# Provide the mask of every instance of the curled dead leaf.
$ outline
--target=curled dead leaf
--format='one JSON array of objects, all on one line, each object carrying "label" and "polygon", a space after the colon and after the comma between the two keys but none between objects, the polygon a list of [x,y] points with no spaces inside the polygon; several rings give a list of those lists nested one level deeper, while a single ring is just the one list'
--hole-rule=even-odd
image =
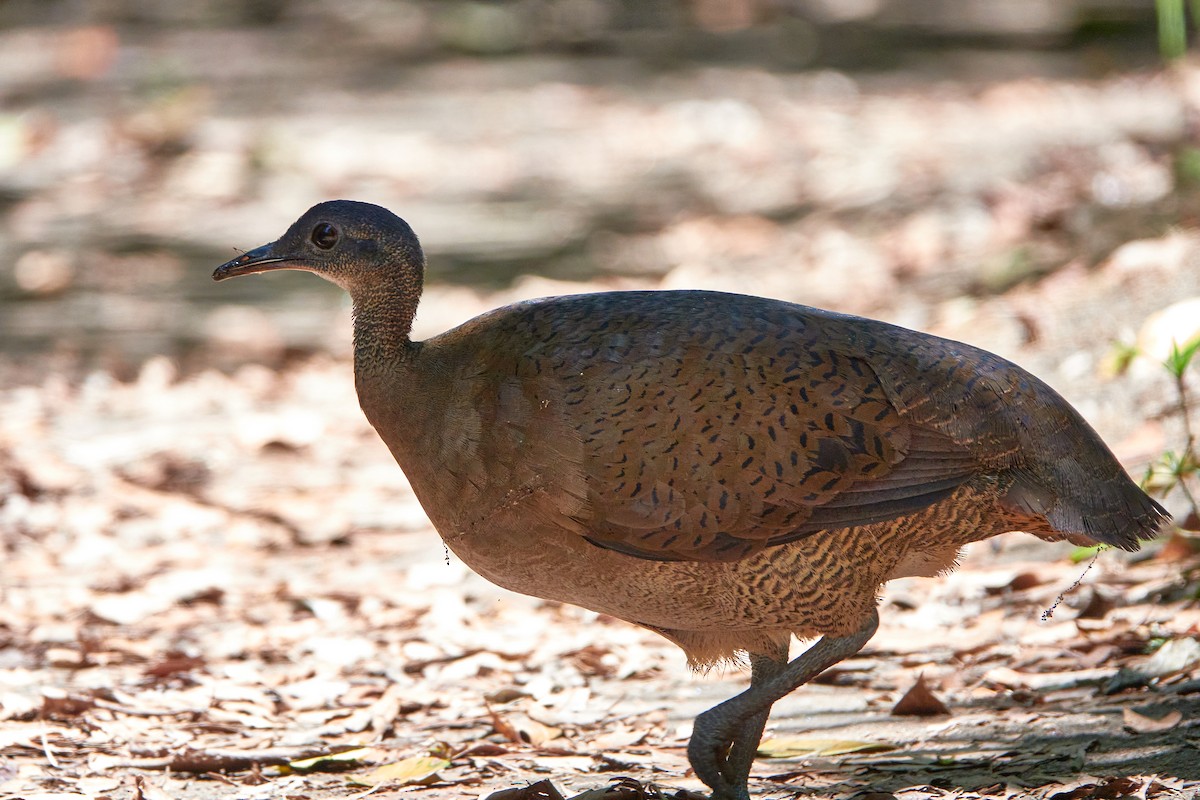
[{"label": "curled dead leaf", "polygon": [[488,706],[488,711],[496,731],[510,741],[517,743],[528,744],[538,747],[561,736],[563,729],[540,722],[520,713],[510,714],[502,716]]},{"label": "curled dead leaf", "polygon": [[1126,707],[1122,712],[1124,726],[1134,732],[1141,733],[1150,733],[1166,731],[1178,726],[1183,719],[1182,713],[1178,710],[1172,710],[1160,718],[1154,718],[1140,713]]},{"label": "curled dead leaf", "polygon": [[515,726],[510,723],[507,719],[499,714],[489,705],[485,705],[495,731],[508,740],[515,743],[520,743],[522,740]]},{"label": "curled dead leaf", "polygon": [[133,800],[172,800],[172,796],[162,788],[147,780],[141,776],[134,776],[134,787]]}]

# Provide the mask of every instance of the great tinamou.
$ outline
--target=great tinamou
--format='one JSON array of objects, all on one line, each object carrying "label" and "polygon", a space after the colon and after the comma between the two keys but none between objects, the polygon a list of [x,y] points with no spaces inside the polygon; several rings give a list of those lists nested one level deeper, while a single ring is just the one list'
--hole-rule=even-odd
[{"label": "great tinamou", "polygon": [[[761,298],[703,291],[609,292],[530,301],[495,310],[425,342],[410,340],[426,264],[417,237],[403,220],[375,204],[336,200],[312,207],[278,239],[216,268],[214,279],[285,269],[310,271],[348,290],[354,305],[354,375],[362,409],[397,461],[444,542],[477,573],[510,590],[590,608],[651,629],[680,646],[697,667],[747,653],[752,672],[749,689],[697,717],[688,750],[691,765],[716,798],[745,800],[752,762],[772,703],[863,647],[877,629],[877,592],[893,577],[937,575],[953,568],[962,545],[1010,531],[1132,550],[1169,520],[1165,511],[1133,483],[1096,433],[1062,397],[1021,367],[974,347],[872,320]],[[821,640],[789,663],[792,637]]]}]

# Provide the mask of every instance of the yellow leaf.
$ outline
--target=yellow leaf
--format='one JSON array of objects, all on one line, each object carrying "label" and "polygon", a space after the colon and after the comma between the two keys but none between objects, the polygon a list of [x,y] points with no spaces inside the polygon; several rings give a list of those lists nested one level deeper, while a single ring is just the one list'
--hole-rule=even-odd
[{"label": "yellow leaf", "polygon": [[290,762],[287,766],[292,771],[302,773],[318,770],[336,770],[349,768],[360,762],[377,760],[379,751],[375,748],[357,748],[336,753],[320,755],[315,757]]},{"label": "yellow leaf", "polygon": [[831,756],[868,752],[881,752],[895,749],[893,745],[884,743],[848,740],[782,737],[764,739],[758,746],[758,755],[769,758],[790,758],[804,755]]},{"label": "yellow leaf", "polygon": [[351,782],[359,785],[374,786],[383,783],[394,783],[398,785],[425,784],[438,780],[437,772],[451,765],[447,759],[427,755],[410,757],[400,761],[380,766],[364,776],[351,777]]}]

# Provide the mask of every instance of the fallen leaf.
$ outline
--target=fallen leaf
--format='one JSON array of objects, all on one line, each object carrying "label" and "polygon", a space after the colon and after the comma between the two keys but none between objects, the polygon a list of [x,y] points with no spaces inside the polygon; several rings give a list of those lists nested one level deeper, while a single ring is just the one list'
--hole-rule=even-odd
[{"label": "fallen leaf", "polygon": [[926,683],[922,674],[918,675],[915,683],[896,704],[891,711],[891,715],[902,716],[932,716],[950,714],[949,710],[941,700],[935,696]]},{"label": "fallen leaf", "polygon": [[521,744],[522,740],[515,726],[495,711],[490,705],[485,705],[493,726],[497,733],[512,742]]},{"label": "fallen leaf", "polygon": [[1200,662],[1200,642],[1194,638],[1185,636],[1173,639],[1163,644],[1139,670],[1144,674],[1156,677],[1164,676],[1185,670]]},{"label": "fallen leaf", "polygon": [[453,754],[455,758],[483,758],[500,756],[509,754],[510,750],[506,747],[488,742],[483,742],[466,747],[467,748]]},{"label": "fallen leaf", "polygon": [[1122,712],[1124,727],[1138,733],[1151,733],[1169,730],[1179,725],[1183,718],[1182,713],[1178,710],[1172,710],[1162,717],[1157,719],[1140,713],[1126,707]]},{"label": "fallen leaf", "polygon": [[895,746],[887,743],[846,740],[811,738],[773,737],[760,742],[757,753],[761,756],[768,758],[791,758],[805,755],[822,756],[834,756],[854,753],[875,752],[883,752],[895,749]]},{"label": "fallen leaf", "polygon": [[172,796],[161,787],[147,781],[141,776],[134,776],[135,790],[133,796],[134,800],[172,800]]},{"label": "fallen leaf", "polygon": [[518,787],[497,791],[487,796],[484,800],[565,800],[550,780],[541,780],[524,787]]},{"label": "fallen leaf", "polygon": [[1194,638],[1185,636],[1171,640],[1162,645],[1147,661],[1137,667],[1122,667],[1112,676],[1103,688],[1104,694],[1115,694],[1130,688],[1148,685],[1155,679],[1177,673],[1190,668],[1200,662],[1200,643]]},{"label": "fallen leaf", "polygon": [[1102,620],[1117,606],[1116,601],[1102,592],[1093,588],[1087,603],[1078,612],[1077,619]]},{"label": "fallen leaf", "polygon": [[42,697],[42,705],[40,716],[45,719],[60,719],[75,717],[94,707],[96,701],[92,698],[78,695],[58,696],[47,696]]},{"label": "fallen leaf", "polygon": [[616,779],[608,786],[589,789],[571,797],[567,800],[651,800],[651,798],[662,798],[663,794],[654,784],[641,782],[632,778],[625,777]]},{"label": "fallen leaf", "polygon": [[511,717],[510,721],[515,728],[520,741],[539,747],[561,736],[563,729],[540,722],[522,714]]},{"label": "fallen leaf", "polygon": [[340,771],[350,769],[362,762],[378,760],[379,752],[376,748],[357,748],[290,762],[287,766],[290,770],[300,773],[316,771]]},{"label": "fallen leaf", "polygon": [[639,744],[645,740],[647,731],[623,730],[604,732],[592,739],[590,746],[597,750],[618,750]]},{"label": "fallen leaf", "polygon": [[538,747],[561,736],[563,729],[545,724],[531,718],[524,714],[516,713],[503,716],[499,714],[488,705],[487,710],[496,731],[509,740],[515,743],[529,744]]},{"label": "fallen leaf", "polygon": [[374,739],[378,741],[386,736],[397,718],[420,709],[423,703],[408,695],[409,690],[397,684],[391,684],[380,697],[368,706],[357,710],[348,717],[330,723],[322,728],[321,735],[334,735],[345,732],[359,733],[368,729],[374,731]]},{"label": "fallen leaf", "polygon": [[423,785],[439,780],[438,772],[451,764],[450,760],[434,756],[425,755],[409,757],[400,761],[383,765],[362,776],[351,777],[350,782],[358,785],[373,786],[385,783],[392,783],[396,785]]},{"label": "fallen leaf", "polygon": [[1103,668],[1087,669],[1064,672],[1033,673],[1019,672],[1006,667],[998,667],[990,670],[983,676],[985,681],[1010,688],[1026,688],[1036,690],[1062,689],[1090,683],[1097,683],[1111,676],[1111,669]]},{"label": "fallen leaf", "polygon": [[1177,522],[1179,529],[1173,531],[1154,558],[1170,562],[1180,562],[1194,558],[1200,548],[1200,539],[1193,533],[1185,533],[1184,530],[1193,531],[1200,529],[1200,519],[1193,510],[1182,522]]},{"label": "fallen leaf", "polygon": [[1087,782],[1081,782],[1063,791],[1050,795],[1048,800],[1116,800],[1120,798],[1135,797],[1143,785],[1137,778],[1118,778],[1096,782],[1094,778]]},{"label": "fallen leaf", "polygon": [[486,699],[490,702],[501,704],[509,703],[522,698],[529,697],[529,693],[520,689],[513,687],[505,687],[486,695]]}]

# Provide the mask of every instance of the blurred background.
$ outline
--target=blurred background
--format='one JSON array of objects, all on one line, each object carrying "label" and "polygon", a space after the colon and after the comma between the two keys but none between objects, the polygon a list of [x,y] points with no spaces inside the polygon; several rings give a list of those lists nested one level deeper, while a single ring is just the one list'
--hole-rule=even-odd
[{"label": "blurred background", "polygon": [[[274,239],[311,204],[338,196],[383,204],[406,218],[422,238],[429,258],[428,287],[415,332],[423,338],[515,298],[608,288],[709,288],[748,292],[875,317],[965,340],[1016,359],[1065,393],[1134,464],[1144,463],[1184,435],[1176,388],[1157,362],[1200,331],[1200,272],[1193,229],[1200,206],[1199,75],[1186,58],[1183,0],[818,0],[215,0],[8,0],[0,18],[0,386],[40,385],[51,375],[132,381],[150,358],[176,377],[258,363],[277,370],[319,354],[349,354],[349,304],[337,288],[294,272],[214,285],[210,269],[242,251]],[[1132,378],[1112,380],[1133,361]]]},{"label": "blurred background", "polygon": [[[653,730],[645,776],[687,781],[681,747],[692,713],[730,694],[715,675],[692,682],[675,647],[572,607],[543,607],[484,584],[445,551],[399,469],[357,408],[350,366],[350,311],[342,291],[307,274],[281,273],[213,284],[214,266],[277,237],[312,204],[336,197],[378,202],[406,218],[424,242],[430,266],[415,333],[424,338],[517,298],[614,288],[708,288],[764,295],[884,319],[979,345],[1021,363],[1063,393],[1188,528],[1200,530],[1196,361],[1178,350],[1200,335],[1200,67],[1185,51],[1198,36],[1180,0],[149,0],[3,0],[0,11],[0,722],[23,728],[0,764],[0,795],[113,797],[122,780],[130,797],[273,797],[314,791],[245,786],[190,780],[186,766],[145,780],[106,766],[171,752],[232,752],[276,741],[325,748],[361,740],[356,727],[331,739],[324,724],[375,698],[404,698],[405,723],[390,727],[400,704],[375,712],[398,755],[420,753],[431,735],[466,744],[491,734],[496,715],[483,699],[509,681],[533,694],[587,755],[571,780],[595,786],[592,755],[617,746],[594,737],[615,721]],[[871,660],[853,706],[805,692],[780,705],[773,724],[803,728],[814,707],[869,726],[836,734],[901,743],[899,773],[825,772],[827,797],[940,782],[1010,795],[997,773],[1064,798],[1079,774],[1155,775],[1156,793],[1196,776],[1193,700],[1161,694],[1190,721],[1134,748],[1126,734],[1133,695],[1098,700],[1091,677],[1048,701],[1028,687],[1077,684],[994,677],[999,663],[1028,671],[1128,669],[1165,642],[1191,648],[1176,691],[1195,694],[1200,663],[1197,537],[1177,533],[1138,554],[1102,557],[1007,536],[972,550],[956,577],[891,583],[875,651],[909,657]],[[882,696],[923,676],[954,709],[1014,709],[998,723],[881,724]],[[489,757],[482,783],[498,789],[531,772],[497,774]],[[451,776],[478,781],[480,769],[460,762]],[[945,760],[942,744],[957,736],[963,753]],[[466,797],[457,783],[424,796]]]},{"label": "blurred background", "polygon": [[[313,350],[347,351],[344,301],[335,289],[294,274],[213,286],[210,267],[278,235],[312,203],[337,196],[381,203],[408,219],[428,248],[430,293],[418,330],[433,333],[496,301],[602,285],[734,288],[935,329],[974,314],[977,303],[1074,265],[1090,271],[1125,243],[1191,227],[1200,173],[1191,72],[1163,67],[1152,4],[1133,0],[682,0],[197,0],[8,0],[0,8],[0,337],[8,383],[37,379],[38,370],[101,368],[128,378],[149,355],[167,355],[183,369],[256,361],[276,365]],[[1037,332],[1000,330],[989,346],[1008,351]],[[1170,293],[1132,311],[1128,323]]]}]

